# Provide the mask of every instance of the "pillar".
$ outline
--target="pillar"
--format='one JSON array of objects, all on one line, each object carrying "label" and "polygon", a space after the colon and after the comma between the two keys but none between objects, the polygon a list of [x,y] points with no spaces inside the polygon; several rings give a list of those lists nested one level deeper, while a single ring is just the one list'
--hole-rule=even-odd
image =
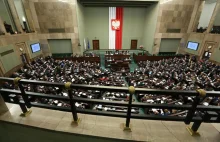
[{"label": "pillar", "polygon": [[8,0],[8,2],[11,12],[13,19],[15,23],[16,29],[17,27],[17,32],[19,32],[23,33],[23,30],[20,22],[19,19],[17,12],[15,7],[14,2],[13,0]]},{"label": "pillar", "polygon": [[0,96],[0,115],[8,111],[8,106],[7,108],[6,104],[3,99],[1,95]]},{"label": "pillar", "polygon": [[216,16],[220,9],[220,0],[217,0],[216,5],[211,18],[209,23],[208,28],[206,31],[206,33],[210,33],[214,23]]},{"label": "pillar", "polygon": [[0,31],[4,33],[6,34],[4,35],[8,34],[6,31],[3,21],[2,20],[0,16]]},{"label": "pillar", "polygon": [[35,29],[33,19],[31,15],[31,9],[30,11],[29,1],[27,0],[22,0],[23,6],[24,6],[24,10],[26,15],[27,20],[30,30],[31,31],[35,31]]},{"label": "pillar", "polygon": [[196,32],[196,31],[198,27],[199,22],[202,11],[204,7],[205,1],[197,0],[195,3],[193,12],[191,18],[187,32],[187,33]]}]

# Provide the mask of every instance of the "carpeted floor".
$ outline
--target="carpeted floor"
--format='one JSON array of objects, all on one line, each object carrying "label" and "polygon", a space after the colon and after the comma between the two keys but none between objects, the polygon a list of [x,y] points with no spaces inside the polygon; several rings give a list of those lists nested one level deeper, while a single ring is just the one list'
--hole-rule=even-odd
[{"label": "carpeted floor", "polygon": [[101,68],[104,69],[105,69],[105,55],[104,54],[100,54],[101,64]]},{"label": "carpeted floor", "polygon": [[134,72],[134,70],[138,67],[136,63],[134,61],[133,56],[131,57],[132,61],[130,65],[129,64],[130,68],[130,72]]}]

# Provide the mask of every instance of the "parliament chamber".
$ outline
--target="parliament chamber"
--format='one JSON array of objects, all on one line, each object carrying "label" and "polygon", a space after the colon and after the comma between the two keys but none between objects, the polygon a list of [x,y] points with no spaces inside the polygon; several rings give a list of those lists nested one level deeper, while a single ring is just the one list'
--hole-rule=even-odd
[{"label": "parliament chamber", "polygon": [[197,141],[220,142],[220,39],[219,24],[220,18],[220,0],[101,0],[0,0],[0,142],[20,142],[26,141],[30,142],[89,141],[105,142],[118,141],[192,142]]}]

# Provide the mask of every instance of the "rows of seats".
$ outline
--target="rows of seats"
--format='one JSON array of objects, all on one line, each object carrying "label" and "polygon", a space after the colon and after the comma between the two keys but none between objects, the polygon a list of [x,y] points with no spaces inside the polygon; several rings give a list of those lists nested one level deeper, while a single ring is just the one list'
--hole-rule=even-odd
[{"label": "rows of seats", "polygon": [[[13,78],[18,77],[26,79],[35,80],[66,83],[66,82],[70,82],[77,84],[99,85],[106,86],[116,86],[120,87],[133,86],[140,88],[157,89],[182,90],[195,90],[200,88],[211,91],[220,91],[220,66],[214,64],[208,61],[198,61],[194,58],[189,58],[189,56],[184,56],[180,58],[171,58],[158,61],[142,61],[138,63],[139,68],[136,68],[134,72],[120,73],[101,68],[99,63],[84,62],[80,62],[68,60],[56,60],[49,56],[45,58],[38,58],[30,64],[27,64],[12,75]],[[180,94],[174,97],[161,95],[147,94],[135,94],[133,101],[137,101],[145,103],[162,104],[173,104],[175,105],[192,104],[193,97],[186,97]],[[116,101],[127,102],[129,99],[129,94],[125,93],[92,90],[73,89],[72,93],[74,97],[78,97],[92,99],[99,99],[111,101]],[[162,109],[152,108],[148,109],[132,108],[132,113],[145,113],[151,115],[160,115],[185,116],[188,111],[184,111],[172,109]],[[25,91],[30,91],[53,95],[68,96],[67,91],[57,87],[49,87],[27,84],[29,85],[24,85]],[[76,106],[83,109],[93,109],[101,111],[109,111],[125,113],[127,110],[127,107],[103,105],[98,104],[94,105],[85,103],[78,103],[77,101]],[[49,104],[57,106],[70,107],[69,102],[55,100],[42,98],[30,97],[30,101],[37,103]],[[201,105],[220,105],[220,98],[215,98],[207,97],[207,99],[200,101]],[[16,87],[6,82],[3,87],[13,89]]]},{"label": "rows of seats", "polygon": [[[210,91],[220,91],[220,66],[214,64],[206,60],[197,61],[196,58],[189,58],[189,55],[181,58],[173,58],[165,59],[158,61],[141,61],[138,63],[139,67],[132,73],[127,73],[126,80],[128,81],[129,85],[134,86],[140,88],[159,89],[172,90],[191,90],[204,89]],[[180,94],[174,97],[170,96],[165,97],[164,95],[144,94],[136,94],[139,101],[146,103],[159,104],[172,104],[179,105],[188,104],[192,104],[193,100],[193,97],[187,97]],[[188,111],[160,109],[155,108],[153,109],[145,109],[145,113],[149,114],[164,115],[173,115],[178,114],[178,116],[185,116]],[[208,105],[220,106],[220,98],[214,97],[208,97],[204,100],[201,100],[200,105],[210,106]]]}]

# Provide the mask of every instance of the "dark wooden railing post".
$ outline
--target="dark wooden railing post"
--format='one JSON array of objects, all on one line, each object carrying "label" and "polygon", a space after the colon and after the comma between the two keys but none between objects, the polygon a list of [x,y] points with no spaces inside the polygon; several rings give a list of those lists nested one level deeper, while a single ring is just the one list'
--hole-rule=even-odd
[{"label": "dark wooden railing post", "polygon": [[202,120],[194,122],[191,128],[189,127],[187,127],[187,129],[189,132],[191,136],[195,136],[198,135],[199,136],[200,135],[198,131],[197,133],[197,131],[202,123],[202,122],[207,121],[209,121],[211,118],[211,114],[210,116],[209,112],[205,112],[205,114],[202,114]]},{"label": "dark wooden railing post", "polygon": [[20,108],[21,108],[22,112],[20,116],[24,117],[28,115],[28,114],[32,112],[30,110],[28,113],[28,110],[25,104],[22,103],[21,104],[17,95],[12,94],[11,96],[10,94],[10,98],[12,98],[14,102],[14,103],[19,104]]},{"label": "dark wooden railing post", "polygon": [[[19,100],[15,100],[18,101],[19,104],[23,112],[21,115],[21,116],[25,117],[31,113],[33,111],[30,110],[31,106],[30,102],[27,95],[26,94],[23,86],[19,81],[22,79],[18,77],[14,79],[14,85],[19,87],[20,91],[21,91],[21,95],[24,101],[26,106],[25,107],[23,104],[20,104]],[[26,107],[27,107],[29,109],[25,110]]]},{"label": "dark wooden railing post", "polygon": [[132,86],[130,86],[129,89],[129,99],[127,113],[126,119],[126,123],[124,127],[124,131],[131,131],[130,125],[131,111],[132,106],[131,108],[132,102],[132,97],[135,92],[135,88]]},{"label": "dark wooden railing post", "polygon": [[[188,111],[186,118],[184,122],[186,123],[184,124],[190,124],[191,121],[194,116],[197,106],[199,103],[201,98],[203,98],[207,95],[206,94],[205,90],[201,89],[197,89],[199,90],[195,90],[199,93],[198,94],[195,98],[193,102],[191,110]],[[197,122],[195,122],[192,127],[187,127],[187,129],[192,136],[195,135],[199,135],[199,133],[197,131],[202,122],[203,121],[199,122],[201,121]]]},{"label": "dark wooden railing post", "polygon": [[65,82],[65,89],[69,90],[68,91],[68,95],[70,100],[71,111],[73,116],[73,123],[78,124],[80,120],[77,115],[76,106],[75,105],[75,101],[73,101],[73,99],[71,87],[71,82],[67,82],[66,84]]},{"label": "dark wooden railing post", "polygon": [[200,97],[198,96],[196,96],[192,104],[192,108],[188,111],[186,118],[184,122],[186,123],[184,124],[188,124],[186,125],[190,124],[191,121],[195,113],[196,109],[197,106],[200,101]]}]

